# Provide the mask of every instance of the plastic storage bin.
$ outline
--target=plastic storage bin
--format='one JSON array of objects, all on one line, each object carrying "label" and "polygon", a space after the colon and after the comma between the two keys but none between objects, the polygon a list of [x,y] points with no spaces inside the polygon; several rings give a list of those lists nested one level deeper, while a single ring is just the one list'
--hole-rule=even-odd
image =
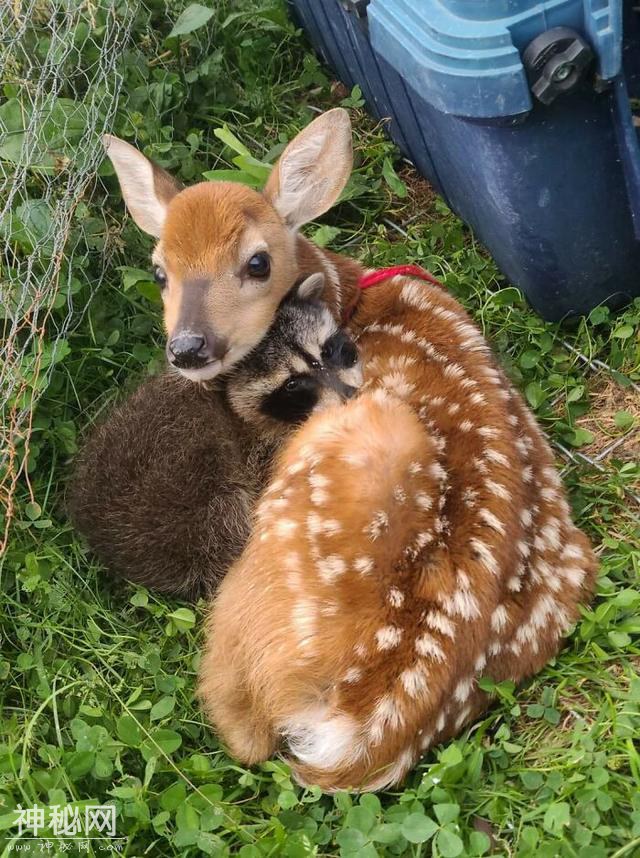
[{"label": "plastic storage bin", "polygon": [[298,18],[323,58],[349,86],[358,83],[373,113],[390,119],[389,131],[400,147],[485,244],[508,279],[523,290],[534,307],[549,320],[588,312],[600,302],[619,304],[640,293],[640,148],[629,99],[640,95],[640,14],[631,2],[615,0],[365,0],[291,0]]}]

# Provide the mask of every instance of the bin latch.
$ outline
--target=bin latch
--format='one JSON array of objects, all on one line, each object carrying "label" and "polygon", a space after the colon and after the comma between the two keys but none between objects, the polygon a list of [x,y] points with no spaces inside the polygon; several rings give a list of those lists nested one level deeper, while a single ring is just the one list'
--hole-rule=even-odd
[{"label": "bin latch", "polygon": [[528,74],[531,91],[538,100],[546,105],[552,103],[559,95],[572,91],[580,82],[594,59],[594,52],[582,36],[572,29],[558,26],[540,34],[528,45],[523,55],[523,62]]},{"label": "bin latch", "polygon": [[342,5],[346,11],[354,13],[360,18],[365,18],[367,14],[367,7],[369,4],[370,0],[342,0]]}]

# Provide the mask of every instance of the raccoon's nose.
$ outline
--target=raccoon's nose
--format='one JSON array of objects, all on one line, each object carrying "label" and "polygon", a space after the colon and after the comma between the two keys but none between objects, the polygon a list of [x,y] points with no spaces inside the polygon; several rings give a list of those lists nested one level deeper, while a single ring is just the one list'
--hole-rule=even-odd
[{"label": "raccoon's nose", "polygon": [[171,339],[168,344],[169,359],[173,365],[179,368],[196,368],[204,365],[209,358],[206,338],[202,335],[191,332],[182,332]]}]

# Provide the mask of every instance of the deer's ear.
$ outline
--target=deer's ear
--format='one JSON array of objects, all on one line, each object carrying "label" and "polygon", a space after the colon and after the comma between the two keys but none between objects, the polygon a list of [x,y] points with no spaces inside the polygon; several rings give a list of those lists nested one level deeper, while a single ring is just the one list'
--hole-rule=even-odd
[{"label": "deer's ear", "polygon": [[322,114],[299,133],[287,146],[276,165],[264,188],[264,195],[290,226],[295,229],[324,213],[335,203],[347,182],[352,169],[352,149],[351,126],[348,113],[343,108],[336,108]]},{"label": "deer's ear", "polygon": [[103,144],[116,172],[125,202],[135,222],[142,230],[155,237],[159,237],[165,220],[167,207],[170,201],[182,188],[181,184],[168,173],[150,160],[130,144],[112,135],[103,135]]}]

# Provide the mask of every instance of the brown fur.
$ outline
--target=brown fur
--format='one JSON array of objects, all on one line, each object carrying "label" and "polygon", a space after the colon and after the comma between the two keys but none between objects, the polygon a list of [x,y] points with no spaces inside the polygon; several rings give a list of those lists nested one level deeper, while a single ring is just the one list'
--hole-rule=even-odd
[{"label": "brown fur", "polygon": [[418,281],[397,277],[363,293],[353,324],[365,365],[366,390],[359,398],[334,411],[315,415],[287,444],[274,467],[273,479],[258,509],[258,524],[242,557],[223,581],[210,615],[199,690],[207,713],[234,755],[249,764],[283,750],[300,781],[317,783],[325,789],[354,788],[377,789],[397,782],[430,746],[456,734],[490,703],[476,683],[479,676],[519,681],[539,670],[559,650],[565,632],[593,591],[597,563],[585,536],[574,526],[548,443],[521,398],[499,370],[483,338],[456,301],[442,291]]},{"label": "brown fur", "polygon": [[265,478],[273,446],[260,440],[242,420],[233,413],[219,393],[191,383],[177,375],[167,373],[148,380],[94,429],[77,459],[69,490],[68,504],[74,526],[86,537],[92,549],[111,571],[143,585],[190,599],[213,592],[222,575],[239,555],[249,535],[252,510]]}]

